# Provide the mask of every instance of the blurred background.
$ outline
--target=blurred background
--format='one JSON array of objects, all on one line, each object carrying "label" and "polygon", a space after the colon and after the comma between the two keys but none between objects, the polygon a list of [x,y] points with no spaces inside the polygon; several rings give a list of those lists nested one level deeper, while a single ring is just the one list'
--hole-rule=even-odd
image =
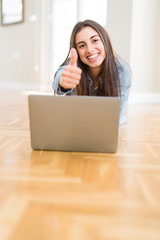
[{"label": "blurred background", "polygon": [[[81,20],[90,19],[96,20],[106,28],[112,40],[113,47],[120,56],[130,64],[132,71],[132,85],[129,103],[140,103],[145,102],[160,103],[160,58],[160,0],[0,0],[1,4],[0,44],[0,87],[10,89],[36,90],[41,89],[50,89],[52,92],[52,83],[54,74],[58,67],[64,60],[67,54],[69,47],[69,40],[72,29],[76,22]],[[17,19],[13,14],[18,13]],[[22,19],[19,18],[22,13]],[[18,9],[14,9],[16,5]]]}]

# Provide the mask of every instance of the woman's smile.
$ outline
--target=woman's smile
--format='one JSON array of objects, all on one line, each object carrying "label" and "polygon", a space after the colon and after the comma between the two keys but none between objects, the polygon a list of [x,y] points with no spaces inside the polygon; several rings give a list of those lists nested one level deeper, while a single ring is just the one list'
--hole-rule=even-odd
[{"label": "woman's smile", "polygon": [[89,60],[90,61],[96,61],[98,56],[99,56],[99,53],[95,53],[95,54],[90,55],[87,57]]}]

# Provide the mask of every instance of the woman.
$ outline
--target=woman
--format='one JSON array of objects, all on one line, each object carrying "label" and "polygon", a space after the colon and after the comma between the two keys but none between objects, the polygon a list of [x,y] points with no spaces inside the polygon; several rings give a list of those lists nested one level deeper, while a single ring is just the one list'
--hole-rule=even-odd
[{"label": "woman", "polygon": [[[94,21],[90,20],[85,20],[85,21],[77,23],[73,29],[70,40],[70,47],[69,52],[66,59],[56,73],[54,79],[53,84],[53,88],[57,95],[76,95],[99,96],[106,96],[119,97],[121,98],[120,115],[120,124],[126,122],[126,117],[124,116],[124,112],[126,107],[129,93],[129,89],[131,85],[130,78],[130,69],[126,62],[119,57],[113,50],[109,36],[105,29],[101,25]],[[70,51],[72,56],[69,58]]]}]

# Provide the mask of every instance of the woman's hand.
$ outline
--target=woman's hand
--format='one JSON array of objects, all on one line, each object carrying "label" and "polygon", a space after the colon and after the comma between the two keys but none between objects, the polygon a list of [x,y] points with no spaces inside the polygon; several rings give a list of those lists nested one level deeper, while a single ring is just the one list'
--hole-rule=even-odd
[{"label": "woman's hand", "polygon": [[78,57],[77,52],[75,48],[72,48],[71,51],[71,60],[69,64],[65,67],[63,72],[59,81],[59,85],[64,88],[67,89],[72,89],[76,87],[79,84],[81,77],[82,70],[78,67],[77,66],[77,61]]}]

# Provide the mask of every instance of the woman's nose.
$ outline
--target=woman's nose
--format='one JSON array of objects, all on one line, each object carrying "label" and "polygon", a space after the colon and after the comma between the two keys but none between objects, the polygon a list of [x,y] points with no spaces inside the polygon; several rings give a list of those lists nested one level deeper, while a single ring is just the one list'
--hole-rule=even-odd
[{"label": "woman's nose", "polygon": [[92,53],[94,49],[92,44],[88,44],[87,47],[87,51],[88,53]]}]

